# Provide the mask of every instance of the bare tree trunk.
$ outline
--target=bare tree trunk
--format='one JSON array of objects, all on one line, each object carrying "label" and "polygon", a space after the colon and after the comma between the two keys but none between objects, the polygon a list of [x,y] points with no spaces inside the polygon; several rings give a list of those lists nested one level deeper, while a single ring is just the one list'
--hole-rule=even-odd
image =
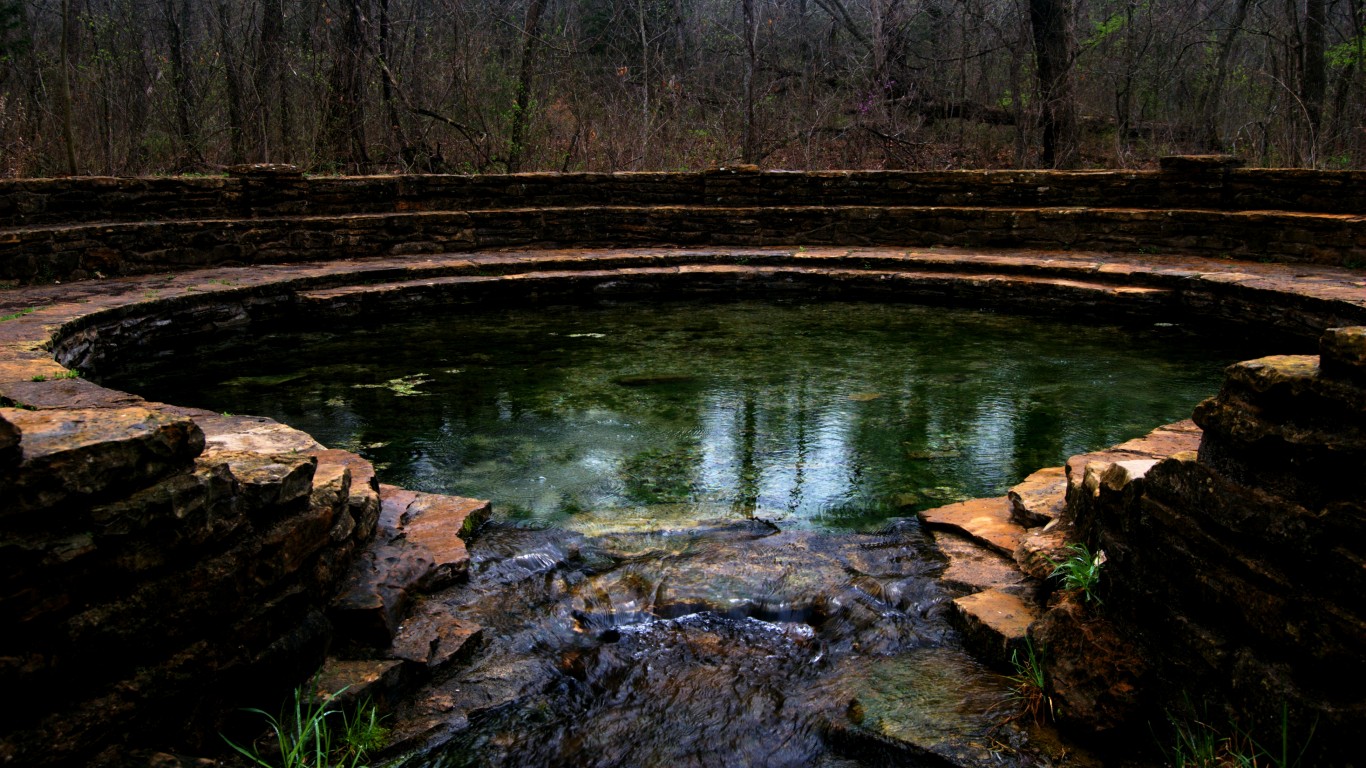
[{"label": "bare tree trunk", "polygon": [[382,80],[382,100],[385,107],[392,140],[398,151],[398,156],[406,169],[415,157],[415,153],[408,140],[403,128],[397,102],[395,98],[395,86],[391,63],[391,22],[389,12],[389,0],[379,0],[379,37],[378,41]]},{"label": "bare tree trunk", "polygon": [[1317,161],[1324,100],[1327,80],[1325,50],[1326,0],[1306,0],[1305,25],[1302,70],[1302,98],[1309,130],[1310,152],[1311,161]]},{"label": "bare tree trunk", "polygon": [[1237,0],[1233,17],[1227,30],[1220,43],[1211,85],[1204,98],[1201,111],[1206,135],[1206,147],[1211,150],[1222,151],[1225,143],[1222,138],[1218,123],[1222,99],[1235,38],[1242,29],[1251,0]]},{"label": "bare tree trunk", "polygon": [[364,48],[363,33],[364,14],[361,0],[348,0],[346,17],[342,27],[342,38],[331,78],[331,99],[327,117],[328,133],[326,145],[337,159],[361,170],[369,164],[364,124],[363,80],[361,71],[362,53]]},{"label": "bare tree trunk", "polygon": [[755,9],[755,0],[743,0],[744,31],[746,51],[746,60],[743,80],[744,121],[742,135],[742,161],[748,165],[758,161],[759,153],[755,117],[755,105],[754,80],[757,67],[757,47],[758,19]]},{"label": "bare tree trunk", "polygon": [[70,78],[71,63],[70,58],[70,39],[72,35],[72,24],[70,0],[62,0],[61,12],[60,59],[60,87],[62,102],[62,130],[66,164],[68,174],[77,175],[77,168],[74,145],[74,116],[73,97]]},{"label": "bare tree trunk", "polygon": [[1072,72],[1072,65],[1075,48],[1073,36],[1074,11],[1071,0],[1029,0],[1029,6],[1042,108],[1043,147],[1041,160],[1043,165],[1058,168],[1074,168],[1079,162],[1077,111]]},{"label": "bare tree trunk", "polygon": [[220,43],[225,75],[225,92],[228,114],[228,130],[230,145],[230,162],[234,164],[244,163],[245,159],[243,140],[244,111],[242,97],[241,75],[235,42],[232,31],[230,6],[228,0],[220,0],[218,7],[218,17],[220,37]]},{"label": "bare tree trunk", "polygon": [[638,0],[636,7],[638,32],[641,49],[641,72],[640,77],[642,90],[641,105],[641,133],[640,168],[647,167],[647,156],[649,149],[649,138],[651,130],[651,102],[650,98],[652,81],[649,52],[650,41],[648,33],[645,0]]},{"label": "bare tree trunk", "polygon": [[534,71],[534,61],[543,12],[547,0],[530,0],[527,10],[523,30],[523,43],[518,81],[516,86],[514,110],[512,119],[506,165],[509,173],[516,173],[520,171],[525,139],[525,132],[530,102],[531,81]]},{"label": "bare tree trunk", "polygon": [[260,59],[257,66],[256,90],[259,98],[259,115],[260,147],[258,156],[264,162],[270,162],[277,157],[287,160],[288,156],[284,151],[286,131],[283,126],[279,132],[275,131],[272,119],[278,105],[283,120],[286,108],[284,90],[281,85],[281,60],[283,56],[282,38],[284,21],[282,0],[264,0],[262,4],[260,40]]},{"label": "bare tree trunk", "polygon": [[198,142],[191,115],[192,103],[191,84],[186,65],[185,48],[185,24],[190,12],[189,1],[185,0],[181,8],[177,9],[175,0],[164,0],[163,7],[164,20],[168,37],[172,89],[175,106],[176,128],[181,146],[181,157],[177,163],[184,165],[199,157]]}]

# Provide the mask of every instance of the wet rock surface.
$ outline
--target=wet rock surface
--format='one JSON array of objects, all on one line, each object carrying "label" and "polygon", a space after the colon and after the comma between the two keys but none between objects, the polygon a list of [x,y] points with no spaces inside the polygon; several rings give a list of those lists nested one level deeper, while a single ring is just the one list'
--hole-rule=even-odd
[{"label": "wet rock surface", "polygon": [[915,520],[900,521],[874,535],[789,531],[754,520],[706,521],[662,533],[657,526],[634,534],[618,520],[582,526],[596,534],[500,523],[484,525],[470,545],[470,582],[428,596],[427,604],[483,627],[483,642],[468,660],[419,689],[395,712],[396,747],[405,765],[874,765],[891,755],[915,755],[923,765],[1033,765],[1037,760],[1023,732],[1008,722],[1015,712],[1005,680],[954,649],[958,637],[946,620],[948,598],[937,578],[944,565]]}]

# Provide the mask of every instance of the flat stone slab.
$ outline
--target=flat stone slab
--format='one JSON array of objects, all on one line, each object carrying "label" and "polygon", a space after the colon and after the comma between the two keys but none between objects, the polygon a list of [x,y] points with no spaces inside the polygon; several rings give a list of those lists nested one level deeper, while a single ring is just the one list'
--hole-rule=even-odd
[{"label": "flat stone slab", "polygon": [[306,433],[264,417],[215,415],[195,417],[195,421],[204,432],[207,448],[225,451],[269,453],[311,453],[323,450],[323,446]]},{"label": "flat stone slab", "polygon": [[326,701],[330,696],[337,705],[346,707],[362,700],[368,700],[372,702],[386,700],[391,693],[400,688],[403,662],[399,660],[341,660],[329,657],[312,681],[312,693],[316,701]]},{"label": "flat stone slab", "polygon": [[399,633],[412,597],[417,594],[432,592],[454,583],[466,574],[470,560],[462,535],[472,532],[489,514],[491,507],[488,501],[410,491],[389,485],[380,485],[381,504],[375,540],[362,553],[332,607],[334,618],[352,637],[377,647],[387,647]]},{"label": "flat stone slab", "polygon": [[0,477],[0,518],[31,509],[57,510],[79,502],[97,503],[108,495],[135,491],[193,463],[203,446],[203,435],[191,420],[161,414],[139,407],[113,409],[25,410],[0,407],[0,416],[19,434],[20,463],[12,477]]},{"label": "flat stone slab", "polygon": [[418,664],[430,669],[439,668],[469,655],[482,639],[483,627],[473,622],[459,618],[445,605],[428,603],[421,606],[405,618],[393,642],[391,653],[394,657]]},{"label": "flat stone slab", "polygon": [[921,519],[930,527],[954,531],[979,542],[1006,557],[1012,556],[1025,529],[1012,521],[1012,503],[1005,497],[970,500],[919,512]]},{"label": "flat stone slab", "polygon": [[937,549],[949,560],[949,565],[940,577],[940,582],[950,589],[970,593],[990,589],[997,589],[1019,593],[1033,591],[1033,585],[1028,582],[1013,560],[955,533],[937,530],[931,532]]},{"label": "flat stone slab", "polygon": [[1041,613],[1037,605],[1015,594],[997,589],[990,589],[953,600],[955,622],[961,631],[970,650],[1001,668],[1008,668],[1012,650],[1022,649],[1029,626],[1040,617]]}]

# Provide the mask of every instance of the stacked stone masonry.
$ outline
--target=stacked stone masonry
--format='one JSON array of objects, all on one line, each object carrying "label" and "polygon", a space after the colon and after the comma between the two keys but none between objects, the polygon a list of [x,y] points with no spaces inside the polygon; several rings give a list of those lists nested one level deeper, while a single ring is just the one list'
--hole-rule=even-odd
[{"label": "stacked stone masonry", "polygon": [[300,450],[242,450],[239,433],[209,437],[192,417],[141,405],[109,408],[0,409],[0,600],[0,684],[6,692],[7,713],[0,741],[0,763],[19,765],[80,762],[127,734],[162,728],[177,734],[210,733],[225,707],[241,706],[320,662],[331,632],[322,610],[374,525],[373,490],[353,488],[350,469],[301,433],[293,433]]},{"label": "stacked stone masonry", "polygon": [[503,248],[670,245],[735,247],[777,245],[957,246],[1196,253],[1218,257],[1339,265],[1355,262],[1366,245],[1366,173],[1247,170],[1197,164],[1143,172],[790,172],[735,169],[693,173],[549,174],[335,178],[306,178],[287,166],[244,167],[224,178],[19,180],[0,182],[0,281],[45,282],[218,266]]},{"label": "stacked stone masonry", "polygon": [[1284,711],[1290,715],[1290,738],[1303,743],[1313,733],[1312,753],[1327,764],[1351,763],[1359,747],[1357,737],[1366,718],[1366,697],[1358,682],[1366,677],[1366,573],[1361,542],[1366,535],[1366,337],[1361,328],[1331,329],[1323,337],[1320,356],[1275,356],[1232,365],[1221,393],[1198,406],[1193,418],[1203,431],[1198,452],[1180,453],[1139,472],[1102,482],[1077,508],[1078,522],[1108,554],[1109,607],[1114,621],[1130,629],[1149,657],[1163,659],[1148,693],[1173,699],[1183,691],[1221,691],[1225,705],[1274,733]]},{"label": "stacked stone masonry", "polygon": [[[385,678],[412,666],[445,664],[480,632],[426,614],[397,622],[422,586],[457,578],[468,556],[448,541],[488,507],[380,488],[363,458],[322,447],[286,425],[148,402],[71,375],[97,376],[125,359],[282,324],[364,322],[396,312],[448,312],[509,299],[808,292],[986,305],[1089,317],[1205,318],[1315,338],[1329,327],[1366,325],[1366,276],[1351,267],[1366,257],[1366,175],[1177,166],[1161,172],[763,173],[743,169],[696,174],[524,175],[501,177],[304,178],[289,168],[248,168],[221,179],[79,179],[0,182],[0,308],[0,588],[0,679],[24,709],[11,713],[0,739],[0,764],[81,764],[128,739],[139,742],[210,723],[222,707],[254,704],[316,669],[337,625],[381,654],[328,662],[334,679]],[[1338,683],[1361,666],[1362,359],[1359,329],[1325,335],[1322,358],[1268,359],[1234,369],[1224,392],[1196,414],[1207,435],[1198,457],[1178,451],[1146,472],[1087,477],[1085,456],[995,506],[1021,524],[1074,515],[1077,534],[1112,550],[1115,612],[1146,642],[1171,643],[1174,666],[1141,674],[1207,680],[1247,698],[1252,685],[1274,684],[1276,696],[1316,706],[1328,731],[1363,722],[1360,703]],[[1022,532],[1014,556],[1035,579],[1052,539]],[[408,576],[395,580],[372,569],[383,547],[403,548]],[[1210,499],[1208,512],[1188,513],[1185,497]],[[1012,576],[999,592],[1023,595]]]}]

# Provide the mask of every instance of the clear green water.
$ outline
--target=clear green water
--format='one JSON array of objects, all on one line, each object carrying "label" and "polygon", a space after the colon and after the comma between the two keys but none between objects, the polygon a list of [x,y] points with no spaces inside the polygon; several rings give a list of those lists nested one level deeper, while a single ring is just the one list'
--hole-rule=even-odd
[{"label": "clear green water", "polygon": [[535,308],[467,313],[336,333],[268,335],[240,346],[200,353],[195,368],[152,362],[109,383],[159,399],[235,413],[265,415],[307,431],[324,444],[357,451],[377,464],[382,480],[414,489],[491,498],[498,514],[569,527],[650,520],[668,528],[686,519],[758,516],[788,527],[844,530],[871,527],[892,516],[971,497],[1001,494],[1026,474],[1081,452],[1112,445],[1188,415],[1195,403],[1217,391],[1222,367],[1247,355],[1247,350],[1161,324],[1144,327],[1091,326],[975,311],[891,304],[742,302]]}]

